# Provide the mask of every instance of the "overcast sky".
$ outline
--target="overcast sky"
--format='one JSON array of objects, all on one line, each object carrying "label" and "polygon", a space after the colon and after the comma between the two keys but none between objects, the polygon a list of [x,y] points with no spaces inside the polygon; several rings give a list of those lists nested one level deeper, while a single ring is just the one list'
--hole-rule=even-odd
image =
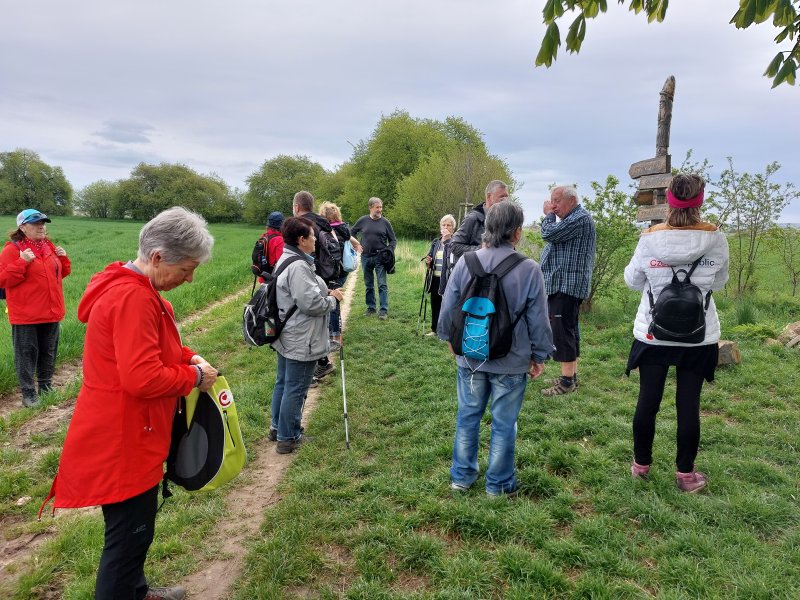
[{"label": "overcast sky", "polygon": [[[202,173],[217,173],[233,187],[245,188],[245,179],[265,160],[280,154],[306,154],[330,170],[350,157],[353,143],[369,136],[381,116],[403,108],[416,117],[440,119],[457,114],[483,132],[491,152],[505,158],[523,186],[519,193],[529,221],[539,216],[549,182],[576,183],[587,194],[590,182],[615,173],[627,188],[629,164],[654,156],[659,91],[669,74],[677,79],[670,150],[677,165],[690,147],[697,159],[708,158],[718,173],[731,155],[738,169],[757,172],[776,159],[783,165],[777,180],[800,183],[800,127],[797,111],[800,87],[781,86],[773,91],[762,73],[777,50],[772,40],[776,31],[768,24],[740,31],[727,23],[739,4],[734,0],[688,0],[670,3],[667,23],[650,24],[609,0],[609,12],[588,23],[587,39],[580,55],[567,55],[563,48],[551,70],[532,67],[544,29],[541,14],[543,0],[226,0],[73,0],[3,0],[0,46],[0,151],[23,147],[37,151],[46,162],[61,166],[76,190],[95,180],[125,178],[138,162],[181,162]],[[800,201],[783,212],[782,221],[800,222]]]}]

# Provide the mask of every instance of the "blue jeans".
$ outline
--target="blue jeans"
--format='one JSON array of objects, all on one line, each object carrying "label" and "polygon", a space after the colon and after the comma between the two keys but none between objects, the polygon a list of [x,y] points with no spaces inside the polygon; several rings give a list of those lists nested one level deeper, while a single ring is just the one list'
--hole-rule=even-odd
[{"label": "blue jeans", "polygon": [[276,381],[273,391],[271,406],[271,427],[277,430],[277,441],[296,440],[300,438],[301,417],[307,391],[311,382],[317,361],[300,361],[287,358],[278,353]]},{"label": "blue jeans", "polygon": [[[337,302],[336,307],[330,314],[329,323],[329,333],[331,337],[337,337],[341,333],[340,320],[340,303]],[[348,273],[343,273],[341,277],[337,281],[338,286],[342,287],[347,279]]]},{"label": "blue jeans", "polygon": [[388,300],[388,295],[387,276],[385,268],[377,255],[373,256],[366,256],[362,255],[361,260],[364,277],[364,281],[366,288],[366,305],[368,309],[375,310],[376,306],[374,288],[374,274],[377,274],[379,292],[380,310],[384,312],[388,312],[389,305]]},{"label": "blue jeans", "polygon": [[488,465],[485,477],[486,491],[493,494],[513,492],[517,487],[514,462],[517,421],[526,388],[527,374],[500,374],[481,372],[472,373],[468,368],[459,367],[457,374],[458,407],[452,464],[450,472],[452,482],[470,487],[478,477],[478,461],[479,427],[490,397],[492,422]]}]

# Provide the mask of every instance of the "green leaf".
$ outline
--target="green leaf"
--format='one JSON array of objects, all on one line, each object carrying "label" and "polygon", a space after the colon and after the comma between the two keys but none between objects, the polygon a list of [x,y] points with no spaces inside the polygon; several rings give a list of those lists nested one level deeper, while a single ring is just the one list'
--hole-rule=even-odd
[{"label": "green leaf", "polygon": [[579,15],[570,26],[566,40],[567,50],[571,53],[575,53],[579,52],[583,41],[585,37],[586,27],[586,20],[583,15]]},{"label": "green leaf", "polygon": [[543,19],[544,23],[548,24],[554,21],[555,17],[555,6],[556,0],[547,0],[543,9]]},{"label": "green leaf", "polygon": [[770,17],[776,9],[778,4],[778,0],[756,0],[756,8],[754,18],[755,23],[762,23]]},{"label": "green leaf", "polygon": [[[635,13],[635,14],[639,14],[644,8],[643,0],[631,0],[629,10]],[[624,3],[624,0],[620,0],[620,4]]]},{"label": "green leaf", "polygon": [[560,45],[560,33],[556,23],[551,23],[548,27],[544,36],[540,50],[535,60],[535,66],[545,66],[549,68],[557,57],[557,50]]},{"label": "green leaf", "polygon": [[785,82],[793,86],[796,73],[796,66],[795,61],[791,59],[787,59],[775,77],[772,88],[774,88]]},{"label": "green leaf", "polygon": [[742,29],[749,27],[753,23],[756,12],[756,4],[757,0],[741,0],[739,9],[731,21],[737,28]]},{"label": "green leaf", "polygon": [[784,60],[783,53],[779,52],[773,59],[768,66],[764,74],[765,76],[770,77],[775,77],[777,74]]},{"label": "green leaf", "polygon": [[779,0],[776,8],[774,12],[773,25],[776,27],[789,27],[793,22],[796,15],[796,12],[792,4],[791,0]]},{"label": "green leaf", "polygon": [[779,43],[785,40],[790,33],[791,31],[791,27],[787,26],[775,37],[775,43]]},{"label": "green leaf", "polygon": [[599,6],[597,0],[587,0],[584,7],[583,12],[586,18],[595,18],[599,13]]}]

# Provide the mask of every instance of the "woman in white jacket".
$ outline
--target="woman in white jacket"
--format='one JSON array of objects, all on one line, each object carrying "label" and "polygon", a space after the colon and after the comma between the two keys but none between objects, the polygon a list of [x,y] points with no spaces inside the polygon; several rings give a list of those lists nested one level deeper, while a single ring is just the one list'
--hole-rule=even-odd
[{"label": "woman in white jacket", "polygon": [[329,290],[322,278],[315,275],[313,264],[316,239],[312,222],[303,217],[291,217],[284,221],[281,231],[284,241],[284,250],[275,267],[277,271],[289,257],[300,257],[283,270],[277,278],[276,296],[281,320],[293,306],[297,307],[286,322],[279,339],[271,344],[278,354],[277,371],[271,406],[271,423],[269,439],[277,441],[276,451],[281,454],[292,453],[304,440],[301,428],[301,419],[304,399],[312,379],[317,360],[329,353],[328,317],[343,297],[341,289]]},{"label": "woman in white jacket", "polygon": [[[713,381],[718,358],[718,343],[720,336],[720,324],[711,292],[721,290],[727,281],[729,256],[727,239],[717,226],[701,220],[700,207],[703,201],[705,183],[700,176],[680,174],[674,177],[667,192],[668,212],[667,222],[650,228],[643,232],[633,256],[624,273],[626,283],[630,288],[643,291],[633,329],[634,339],[627,365],[627,373],[638,367],[640,374],[640,389],[633,423],[634,457],[630,470],[634,478],[646,478],[651,468],[656,417],[662,398],[669,365],[676,366],[676,394],[677,428],[676,483],[685,492],[696,492],[706,487],[706,475],[695,470],[694,464],[700,441],[700,394],[704,380]],[[688,270],[699,259],[690,281],[699,288],[708,304],[705,315],[705,337],[698,343],[658,340],[652,333],[652,320],[650,295],[656,300],[663,288],[672,281],[674,268]]]}]

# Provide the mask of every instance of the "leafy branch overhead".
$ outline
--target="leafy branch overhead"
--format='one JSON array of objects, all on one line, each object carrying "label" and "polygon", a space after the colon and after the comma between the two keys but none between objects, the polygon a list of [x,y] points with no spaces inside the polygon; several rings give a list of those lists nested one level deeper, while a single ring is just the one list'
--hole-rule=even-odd
[{"label": "leafy branch overhead", "polygon": [[[789,43],[787,49],[779,51],[768,65],[764,75],[772,79],[774,87],[783,83],[794,85],[796,81],[797,68],[800,61],[800,0],[740,0],[738,9],[729,22],[739,29],[745,29],[754,24],[761,24],[771,20],[773,26],[779,30],[775,38],[775,44]],[[565,39],[567,51],[571,53],[579,52],[586,35],[587,19],[592,19],[607,11],[608,0],[547,0],[543,9],[544,22],[547,27],[534,65],[550,67],[557,57],[558,49],[561,45],[561,34],[558,24],[567,12],[577,15],[570,25]],[[649,22],[663,22],[666,16],[669,0],[617,0],[619,4],[628,5],[629,10],[646,16]]]}]

